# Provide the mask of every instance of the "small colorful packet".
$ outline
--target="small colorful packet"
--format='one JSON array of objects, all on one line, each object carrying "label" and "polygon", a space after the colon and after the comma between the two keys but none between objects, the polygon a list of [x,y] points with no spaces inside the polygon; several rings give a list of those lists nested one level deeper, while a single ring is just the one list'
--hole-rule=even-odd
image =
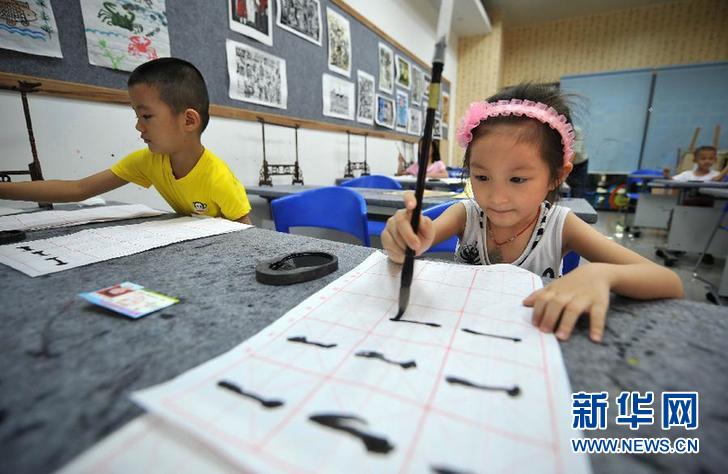
[{"label": "small colorful packet", "polygon": [[170,306],[179,302],[179,300],[165,295],[148,290],[142,286],[129,282],[124,282],[119,284],[92,292],[80,293],[79,296],[92,303],[109,309],[134,319],[138,319],[151,313]]}]

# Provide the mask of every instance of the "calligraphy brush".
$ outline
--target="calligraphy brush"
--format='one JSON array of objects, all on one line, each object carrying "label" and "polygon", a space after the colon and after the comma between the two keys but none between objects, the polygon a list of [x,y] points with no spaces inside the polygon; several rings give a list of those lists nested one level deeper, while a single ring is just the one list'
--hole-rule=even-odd
[{"label": "calligraphy brush", "polygon": [[[436,111],[440,101],[442,71],[444,64],[447,36],[451,24],[452,0],[442,0],[438,16],[437,40],[432,66],[431,82],[429,88],[429,97],[423,134],[420,144],[418,160],[418,171],[415,191],[416,205],[411,218],[411,226],[416,235],[419,226],[429,153],[432,141],[432,133]],[[401,277],[401,284],[399,296],[399,310],[394,319],[398,320],[402,317],[408,306],[413,273],[415,251],[407,246]]]}]

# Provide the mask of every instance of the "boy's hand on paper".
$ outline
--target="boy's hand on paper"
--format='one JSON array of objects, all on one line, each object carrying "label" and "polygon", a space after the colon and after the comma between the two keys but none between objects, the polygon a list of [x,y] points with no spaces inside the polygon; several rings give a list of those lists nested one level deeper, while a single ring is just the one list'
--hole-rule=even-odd
[{"label": "boy's hand on paper", "polygon": [[604,330],[607,310],[609,305],[610,284],[606,276],[600,272],[597,265],[591,264],[577,268],[568,274],[554,281],[545,287],[530,294],[522,303],[526,306],[533,307],[532,323],[542,331],[547,332],[553,331],[558,339],[565,340],[569,338],[578,319],[584,314],[588,314],[590,319],[590,326],[589,335],[593,342],[601,342]]},{"label": "boy's hand on paper", "polygon": [[405,209],[398,210],[393,216],[388,219],[386,226],[381,236],[382,244],[390,259],[396,263],[403,263],[406,249],[408,246],[414,250],[416,255],[420,255],[430,247],[435,237],[435,230],[431,219],[421,215],[417,234],[414,233],[411,224],[411,220],[413,211],[416,206],[416,199],[412,191],[404,193]]}]

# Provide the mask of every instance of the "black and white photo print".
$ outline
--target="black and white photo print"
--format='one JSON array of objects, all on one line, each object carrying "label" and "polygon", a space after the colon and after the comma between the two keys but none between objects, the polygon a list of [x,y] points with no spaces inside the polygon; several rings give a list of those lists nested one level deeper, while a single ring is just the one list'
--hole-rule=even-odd
[{"label": "black and white photo print", "polygon": [[390,94],[393,92],[394,82],[394,58],[392,49],[380,42],[378,47],[379,67],[379,90]]},{"label": "black and white photo print", "polygon": [[355,94],[355,88],[354,83],[328,74],[324,73],[322,79],[323,115],[325,116],[349,120],[354,120]]},{"label": "black and white photo print", "polygon": [[349,21],[343,16],[332,9],[327,7],[328,43],[328,63],[329,69],[340,74],[350,77],[351,73],[351,41]]},{"label": "black and white photo print", "polygon": [[361,123],[372,124],[374,123],[374,112],[375,84],[373,76],[363,71],[359,70],[357,72],[357,121]]},{"label": "black and white photo print", "polygon": [[411,86],[410,67],[410,62],[406,59],[399,55],[395,55],[396,59],[395,63],[396,65],[396,84],[399,86],[409,90]]},{"label": "black and white photo print", "polygon": [[229,12],[229,25],[232,30],[256,40],[269,46],[272,46],[272,14],[271,3],[267,1],[239,0],[228,0]]},{"label": "black and white photo print", "polygon": [[321,18],[321,9],[319,0],[277,0],[277,25],[282,28],[315,44],[321,46],[322,27]]},{"label": "black and white photo print", "polygon": [[286,64],[284,59],[269,54],[245,44],[227,39],[226,43],[229,79],[229,96],[233,99],[256,104],[284,109],[287,109],[287,87]]}]

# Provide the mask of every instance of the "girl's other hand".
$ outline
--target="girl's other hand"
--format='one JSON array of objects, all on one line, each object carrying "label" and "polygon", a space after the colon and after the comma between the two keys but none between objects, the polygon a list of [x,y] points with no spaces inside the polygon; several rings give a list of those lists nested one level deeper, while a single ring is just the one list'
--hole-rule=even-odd
[{"label": "girl's other hand", "polygon": [[414,233],[411,224],[411,220],[413,211],[416,206],[416,199],[413,192],[409,191],[404,194],[405,209],[398,210],[393,216],[388,219],[387,224],[381,236],[382,244],[390,259],[396,263],[403,263],[407,246],[413,249],[416,255],[420,255],[430,247],[435,237],[435,231],[432,220],[425,216],[420,216],[420,220],[417,234]]},{"label": "girl's other hand", "polygon": [[526,306],[533,307],[532,323],[544,332],[555,332],[556,337],[561,340],[567,340],[570,336],[577,321],[583,314],[588,314],[590,319],[590,326],[589,335],[592,341],[601,343],[603,336],[607,310],[609,305],[610,283],[604,273],[600,271],[598,263],[592,263],[577,268],[568,274],[554,281],[545,287],[530,294],[522,303]]}]

